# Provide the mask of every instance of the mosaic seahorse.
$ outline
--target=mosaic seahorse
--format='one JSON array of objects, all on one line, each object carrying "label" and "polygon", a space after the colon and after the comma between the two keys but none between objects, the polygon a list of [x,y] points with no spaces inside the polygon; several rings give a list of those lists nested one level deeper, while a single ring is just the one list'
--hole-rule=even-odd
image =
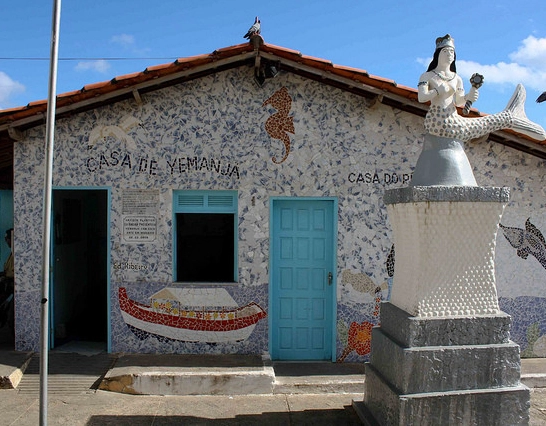
[{"label": "mosaic seahorse", "polygon": [[288,133],[295,133],[293,117],[288,115],[291,108],[292,100],[286,87],[282,87],[264,102],[262,106],[265,106],[269,104],[277,110],[277,112],[273,114],[266,120],[265,129],[272,138],[280,140],[283,142],[285,152],[283,158],[278,162],[275,157],[271,158],[274,163],[279,164],[285,161],[290,152],[290,138]]}]

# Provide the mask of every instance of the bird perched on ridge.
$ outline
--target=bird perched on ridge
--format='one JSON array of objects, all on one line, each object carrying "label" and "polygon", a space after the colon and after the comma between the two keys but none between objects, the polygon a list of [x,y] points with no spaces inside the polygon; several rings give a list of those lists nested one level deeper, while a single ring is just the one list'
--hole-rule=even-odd
[{"label": "bird perched on ridge", "polygon": [[537,98],[536,102],[539,103],[546,101],[546,91],[544,92]]},{"label": "bird perched on ridge", "polygon": [[258,16],[256,16],[254,24],[252,25],[244,36],[244,38],[249,39],[254,35],[259,35],[261,31],[261,24],[259,19]]}]

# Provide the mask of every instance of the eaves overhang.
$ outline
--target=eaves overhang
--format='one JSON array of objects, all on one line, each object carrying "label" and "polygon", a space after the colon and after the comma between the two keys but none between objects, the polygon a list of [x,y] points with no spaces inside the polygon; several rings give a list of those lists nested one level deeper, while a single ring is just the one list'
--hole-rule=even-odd
[{"label": "eaves overhang", "polygon": [[[113,103],[148,92],[223,70],[239,66],[248,61],[252,60],[256,55],[251,47],[247,43],[229,48],[217,50],[210,54],[178,59],[171,63],[148,67],[144,71],[115,77],[111,80],[86,85],[80,90],[59,94],[56,98],[56,117],[61,117],[71,114]],[[45,123],[45,117],[47,110],[47,99],[30,103],[26,106],[0,111],[0,132],[15,128],[24,130]]]}]

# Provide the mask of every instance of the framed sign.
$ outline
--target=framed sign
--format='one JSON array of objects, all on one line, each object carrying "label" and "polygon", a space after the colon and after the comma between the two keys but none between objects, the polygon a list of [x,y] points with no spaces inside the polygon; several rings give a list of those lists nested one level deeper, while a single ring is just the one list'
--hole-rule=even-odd
[{"label": "framed sign", "polygon": [[157,239],[157,218],[159,211],[159,190],[149,190],[131,189],[129,190],[124,190],[122,196],[122,237],[125,242],[134,243],[143,243],[152,242]]}]

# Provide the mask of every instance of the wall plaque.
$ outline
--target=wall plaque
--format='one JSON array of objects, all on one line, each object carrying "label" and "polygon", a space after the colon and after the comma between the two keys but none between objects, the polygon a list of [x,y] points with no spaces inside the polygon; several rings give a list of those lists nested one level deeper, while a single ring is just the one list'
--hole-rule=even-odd
[{"label": "wall plaque", "polygon": [[159,211],[159,190],[149,190],[131,189],[129,190],[124,190],[122,196],[122,216],[123,224],[122,237],[125,242],[143,243],[156,241],[157,235],[157,218]]}]

